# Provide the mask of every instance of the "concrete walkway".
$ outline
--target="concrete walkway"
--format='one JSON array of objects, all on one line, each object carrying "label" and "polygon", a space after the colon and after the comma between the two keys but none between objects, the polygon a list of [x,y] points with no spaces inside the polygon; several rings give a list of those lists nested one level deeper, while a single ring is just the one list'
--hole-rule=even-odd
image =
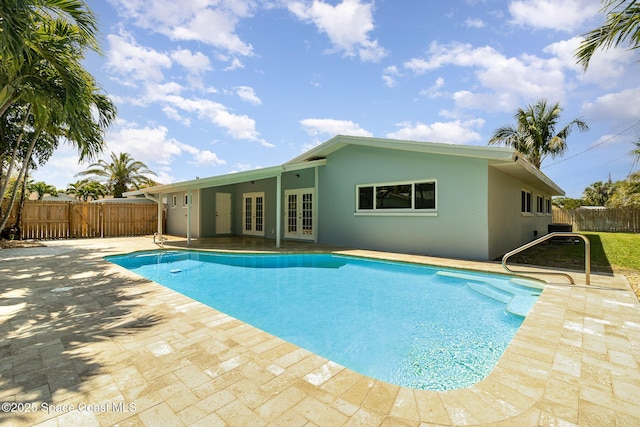
[{"label": "concrete walkway", "polygon": [[[423,391],[400,387],[363,376],[103,260],[105,255],[155,248],[150,237],[47,242],[47,247],[0,250],[0,403],[0,425],[31,426],[181,425],[228,426],[455,425],[541,426],[640,426],[640,304],[623,278],[593,275],[592,287],[557,284],[548,285],[491,375],[469,388],[445,392]],[[500,272],[500,265],[361,251],[344,251],[355,254]],[[201,247],[256,251],[273,250],[258,240],[198,242]],[[316,247],[290,245],[282,250],[306,252]]]}]

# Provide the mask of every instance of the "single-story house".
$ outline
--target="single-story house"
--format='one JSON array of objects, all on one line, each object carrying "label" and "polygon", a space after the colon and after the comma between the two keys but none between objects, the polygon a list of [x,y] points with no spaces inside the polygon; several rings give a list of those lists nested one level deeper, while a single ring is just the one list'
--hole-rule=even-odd
[{"label": "single-story house", "polygon": [[545,233],[551,220],[551,196],[564,195],[563,190],[511,148],[460,145],[348,136],[336,136],[282,165],[157,186],[127,193],[128,196],[143,196],[155,200],[161,209],[163,199],[167,202],[167,233],[189,239],[231,235],[270,238],[278,248],[282,239],[303,240],[349,247],[482,260],[493,259]]}]

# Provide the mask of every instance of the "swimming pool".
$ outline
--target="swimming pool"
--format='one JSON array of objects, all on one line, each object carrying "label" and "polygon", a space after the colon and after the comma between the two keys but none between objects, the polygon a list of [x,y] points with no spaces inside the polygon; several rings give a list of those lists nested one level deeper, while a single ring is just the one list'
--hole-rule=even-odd
[{"label": "swimming pool", "polygon": [[154,251],[109,257],[106,259],[138,274],[362,374],[398,385],[421,389],[448,390],[470,386],[485,377],[495,366],[540,292],[532,283],[526,283],[503,276],[330,254],[227,254],[191,251]]}]

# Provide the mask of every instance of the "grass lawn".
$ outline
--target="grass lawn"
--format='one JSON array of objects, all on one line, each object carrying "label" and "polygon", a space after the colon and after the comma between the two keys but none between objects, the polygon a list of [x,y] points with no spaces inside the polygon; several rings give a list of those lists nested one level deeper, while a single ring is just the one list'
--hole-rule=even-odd
[{"label": "grass lawn", "polygon": [[[640,299],[640,233],[582,232],[591,242],[591,270],[595,273],[619,273],[625,275]],[[580,240],[580,244],[564,244],[544,243],[533,247],[509,259],[510,264],[515,263],[564,268],[584,271],[584,243]]]}]

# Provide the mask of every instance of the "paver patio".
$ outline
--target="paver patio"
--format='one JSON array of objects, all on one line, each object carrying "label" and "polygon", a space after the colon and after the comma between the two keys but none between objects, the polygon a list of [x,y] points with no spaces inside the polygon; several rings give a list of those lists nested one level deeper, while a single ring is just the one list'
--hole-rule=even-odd
[{"label": "paver patio", "polygon": [[[46,242],[46,247],[0,250],[0,403],[0,425],[85,426],[125,425],[284,426],[398,425],[599,426],[640,426],[640,304],[623,277],[592,275],[592,286],[570,286],[563,282],[548,285],[490,376],[468,388],[444,392],[414,390],[385,383],[359,374],[103,260],[105,255],[157,248],[149,237]],[[500,272],[501,265],[354,250],[343,253]],[[193,245],[252,251],[273,250],[258,239],[238,239],[197,242]],[[284,251],[310,251],[315,246],[288,244]]]}]

